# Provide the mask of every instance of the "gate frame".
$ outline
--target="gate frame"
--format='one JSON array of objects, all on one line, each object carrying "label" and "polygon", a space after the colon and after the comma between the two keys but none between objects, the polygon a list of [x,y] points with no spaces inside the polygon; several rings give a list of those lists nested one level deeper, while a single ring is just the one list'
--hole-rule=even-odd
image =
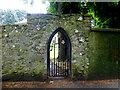
[{"label": "gate frame", "polygon": [[68,54],[68,57],[67,57],[69,61],[68,61],[70,66],[69,69],[70,69],[70,73],[68,77],[72,77],[72,60],[71,62],[72,55],[71,57],[72,52],[72,48],[71,41],[68,35],[64,29],[60,27],[56,29],[49,38],[48,40],[47,47],[47,78],[49,78],[50,68],[50,50],[49,52],[50,48],[50,44],[52,40],[52,39],[57,32],[59,32],[63,34],[66,38],[68,42],[67,41],[68,46],[67,50]]}]

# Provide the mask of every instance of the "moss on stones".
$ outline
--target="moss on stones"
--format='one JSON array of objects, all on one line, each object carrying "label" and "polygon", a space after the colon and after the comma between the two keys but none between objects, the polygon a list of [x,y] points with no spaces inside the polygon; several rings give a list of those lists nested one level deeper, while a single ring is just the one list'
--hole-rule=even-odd
[{"label": "moss on stones", "polygon": [[[89,60],[87,59],[88,55],[87,51],[89,50],[85,48],[88,48],[88,32],[90,29],[90,17],[88,16],[82,16],[78,14],[74,14],[68,15],[70,14],[66,15],[28,15],[28,24],[26,25],[16,25],[6,26],[2,26],[3,34],[2,33],[3,39],[2,37],[3,41],[2,45],[3,49],[3,62],[6,62],[4,63],[3,64],[3,79],[5,79],[4,75],[12,75],[12,74],[16,76],[17,74],[20,78],[18,79],[25,79],[25,77],[34,78],[43,78],[41,77],[47,78],[46,73],[47,73],[47,69],[46,68],[47,64],[45,63],[47,59],[47,52],[46,54],[47,48],[47,44],[48,40],[51,35],[58,27],[62,27],[67,33],[71,40],[72,46],[72,61],[74,61],[74,64],[72,64],[73,70],[73,77],[76,73],[76,75],[80,75],[78,74],[85,76],[87,75],[87,69],[89,65]],[[79,17],[82,17],[81,21],[80,19],[79,21]],[[10,73],[9,71],[10,69]]]}]

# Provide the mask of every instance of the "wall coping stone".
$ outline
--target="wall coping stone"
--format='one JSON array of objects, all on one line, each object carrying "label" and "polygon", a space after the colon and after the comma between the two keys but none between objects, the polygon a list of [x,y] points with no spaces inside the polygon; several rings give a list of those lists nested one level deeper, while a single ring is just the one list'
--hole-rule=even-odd
[{"label": "wall coping stone", "polygon": [[96,32],[120,32],[120,29],[114,28],[91,28],[91,31]]},{"label": "wall coping stone", "polygon": [[27,24],[14,24],[10,25],[0,25],[0,27],[12,26],[27,26]]},{"label": "wall coping stone", "polygon": [[73,15],[78,15],[87,17],[91,17],[91,15],[87,14],[84,15],[80,14],[60,14],[62,15],[58,14],[29,14],[28,12],[27,16],[31,16],[36,15],[34,16],[38,15],[39,16],[46,15],[50,16],[48,15],[55,16],[60,16]]}]

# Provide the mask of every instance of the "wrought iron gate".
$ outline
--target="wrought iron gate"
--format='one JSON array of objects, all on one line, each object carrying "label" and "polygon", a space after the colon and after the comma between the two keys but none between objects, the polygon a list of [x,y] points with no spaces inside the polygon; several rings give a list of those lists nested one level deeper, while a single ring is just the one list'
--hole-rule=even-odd
[{"label": "wrought iron gate", "polygon": [[59,29],[55,30],[49,39],[48,43],[47,54],[47,65],[48,77],[67,77],[71,75],[71,43],[69,38],[65,31],[61,28],[57,28]]}]

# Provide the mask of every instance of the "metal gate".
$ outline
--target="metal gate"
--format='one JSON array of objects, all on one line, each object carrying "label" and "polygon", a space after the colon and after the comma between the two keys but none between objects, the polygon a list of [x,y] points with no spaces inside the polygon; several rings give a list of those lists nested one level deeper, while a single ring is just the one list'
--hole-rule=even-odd
[{"label": "metal gate", "polygon": [[47,65],[48,77],[67,77],[71,75],[71,43],[69,38],[65,31],[61,28],[57,28],[59,29],[55,30],[49,39],[48,43],[47,54]]}]

